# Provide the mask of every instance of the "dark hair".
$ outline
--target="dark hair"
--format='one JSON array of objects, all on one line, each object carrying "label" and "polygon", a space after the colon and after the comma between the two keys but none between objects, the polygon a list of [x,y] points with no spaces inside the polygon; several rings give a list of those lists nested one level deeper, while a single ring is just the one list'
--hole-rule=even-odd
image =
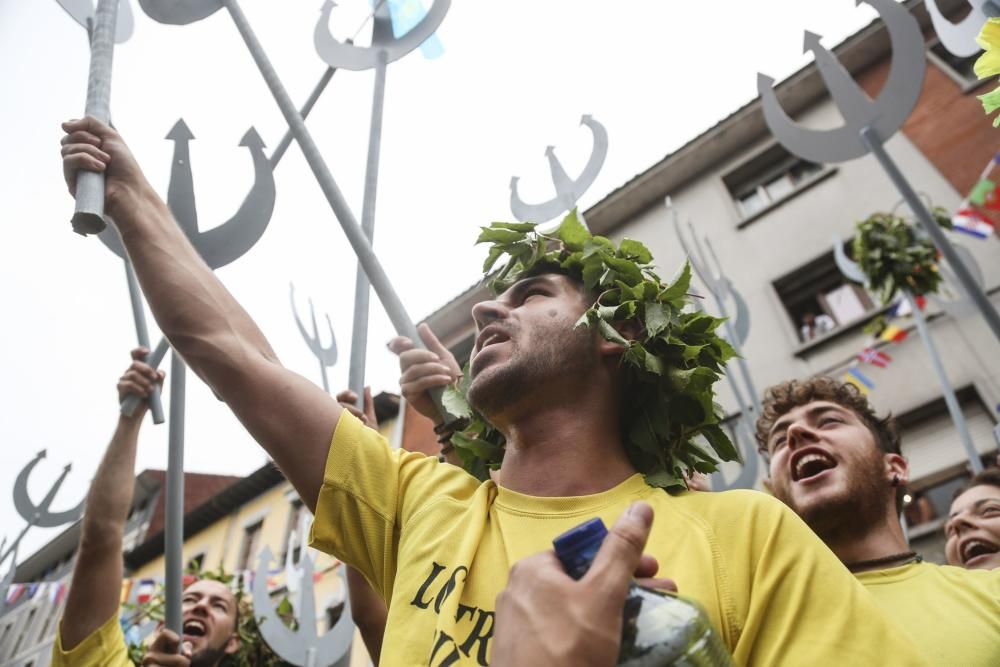
[{"label": "dark hair", "polygon": [[952,502],[960,496],[971,489],[977,486],[988,485],[1000,488],[1000,467],[990,467],[975,475],[968,481],[961,486],[952,496]]},{"label": "dark hair", "polygon": [[[859,418],[871,434],[877,446],[884,454],[901,454],[899,433],[892,414],[879,418],[865,396],[855,385],[823,376],[800,380],[791,380],[769,387],[765,393],[761,416],[757,420],[755,434],[759,451],[766,456],[768,436],[776,421],[793,409],[820,400],[832,402],[849,410]],[[896,489],[896,506],[897,514],[902,511],[905,489],[901,486]]]}]

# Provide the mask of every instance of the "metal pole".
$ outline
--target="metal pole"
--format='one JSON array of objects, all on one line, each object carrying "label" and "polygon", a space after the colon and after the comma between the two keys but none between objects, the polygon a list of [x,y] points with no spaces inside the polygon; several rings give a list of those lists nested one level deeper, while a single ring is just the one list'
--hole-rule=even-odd
[{"label": "metal pole", "polygon": [[[119,0],[98,0],[91,38],[91,54],[85,110],[85,114],[107,123],[110,117],[109,108],[115,33]],[[73,231],[82,235],[95,234],[105,229],[104,212],[104,174],[99,172],[80,171],[77,177],[75,210],[71,220]]]},{"label": "metal pole", "polygon": [[[347,204],[324,160],[297,110],[290,99],[258,40],[236,0],[223,0],[273,96],[301,149],[303,154],[366,274],[398,334],[410,338],[416,347],[425,349],[414,325],[388,278],[365,235]],[[441,415],[448,419],[452,419],[441,402],[443,389],[428,391]]]},{"label": "metal pole", "polygon": [[[140,288],[130,262],[126,259],[124,263],[131,306],[139,345],[151,351],[148,331],[146,323],[145,314]],[[154,424],[160,424],[164,422],[164,416],[159,385],[155,383],[148,399]],[[148,362],[149,354],[143,357],[143,361]]]},{"label": "metal pole", "polygon": [[[162,338],[148,358],[146,363],[156,370],[170,347],[166,338]],[[129,417],[133,415],[135,410],[141,401],[137,395],[131,394],[126,396],[120,405],[120,413]]]},{"label": "metal pole", "polygon": [[[383,49],[378,52],[376,60],[370,130],[361,223],[361,227],[370,244],[373,240],[374,226],[385,91],[385,82],[388,53]],[[363,267],[359,261],[356,274],[355,304],[352,331],[348,386],[357,395],[357,407],[363,411],[369,312],[370,285]]]},{"label": "metal pole", "polygon": [[912,315],[938,378],[948,410],[953,421],[973,471],[977,473],[982,471],[983,467],[968,430],[965,419],[944,368],[935,345],[931,337],[921,310],[918,306],[911,292],[903,288],[902,292],[912,311]]},{"label": "metal pole", "polygon": [[185,363],[175,351],[172,355],[170,387],[170,405],[165,510],[165,626],[180,636],[182,632],[182,587],[183,565],[182,558],[184,507],[184,463],[185,385]]},{"label": "metal pole", "polygon": [[965,264],[961,260],[953,247],[920,198],[884,148],[881,140],[870,126],[866,126],[859,133],[864,144],[876,157],[938,249],[945,257],[965,291],[977,307],[996,338],[1000,343],[1000,315]]},{"label": "metal pole", "polygon": [[[336,68],[328,67],[318,82],[302,107],[300,113],[303,119],[308,117],[312,109],[336,71]],[[294,139],[293,132],[289,129],[282,138],[269,159],[273,171]]]}]

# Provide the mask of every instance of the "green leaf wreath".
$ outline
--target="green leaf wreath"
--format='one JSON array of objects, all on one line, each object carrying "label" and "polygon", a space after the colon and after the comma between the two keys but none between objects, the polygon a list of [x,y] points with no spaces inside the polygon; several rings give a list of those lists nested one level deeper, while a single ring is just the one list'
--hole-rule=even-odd
[{"label": "green leaf wreath", "polygon": [[[854,259],[868,278],[871,289],[876,292],[884,305],[890,303],[901,289],[907,289],[915,296],[936,293],[942,281],[942,277],[938,269],[938,251],[929,238],[918,236],[912,225],[903,217],[890,213],[875,213],[865,220],[857,223],[853,247]],[[944,209],[934,207],[933,214],[938,224],[947,229],[951,229],[951,220]]]},{"label": "green leaf wreath", "polygon": [[[574,209],[553,233],[542,233],[534,223],[495,222],[483,228],[477,242],[492,244],[482,270],[488,275],[503,256],[508,259],[487,283],[497,295],[530,273],[549,267],[580,279],[597,299],[575,325],[593,327],[606,339],[625,347],[621,362],[625,378],[622,402],[622,435],[629,458],[650,485],[671,489],[686,488],[685,476],[693,472],[714,473],[720,460],[738,460],[739,454],[720,424],[721,408],[714,403],[713,385],[722,377],[724,364],[736,354],[730,344],[714,332],[723,321],[695,309],[688,294],[691,277],[690,265],[686,263],[671,282],[665,283],[653,272],[652,255],[642,243],[625,238],[618,246],[605,237],[592,235],[580,221]],[[452,435],[451,442],[467,470],[483,479],[500,464],[504,451],[504,437],[470,406],[466,398],[470,374],[466,371],[461,382],[445,391],[445,407],[455,416],[469,420],[469,427]],[[627,340],[614,325],[632,319],[642,325],[639,340]]]},{"label": "green leaf wreath", "polygon": [[[238,632],[240,639],[240,648],[234,655],[224,657],[220,663],[220,667],[281,667],[288,664],[277,656],[263,640],[258,625],[263,619],[254,616],[248,591],[244,588],[242,577],[237,582],[236,598],[239,614]],[[129,613],[128,619],[131,624],[139,625],[148,620],[158,622],[164,620],[165,606],[165,592],[162,584],[158,584],[154,594],[144,603],[126,603],[121,606]],[[196,578],[214,580],[229,585],[234,581],[234,575],[228,574],[220,567],[214,571],[202,571],[190,564],[185,573]],[[285,624],[294,630],[297,624],[290,599],[284,595],[276,608],[278,615]],[[148,650],[144,643],[128,643],[128,657],[136,666],[141,664]]]}]

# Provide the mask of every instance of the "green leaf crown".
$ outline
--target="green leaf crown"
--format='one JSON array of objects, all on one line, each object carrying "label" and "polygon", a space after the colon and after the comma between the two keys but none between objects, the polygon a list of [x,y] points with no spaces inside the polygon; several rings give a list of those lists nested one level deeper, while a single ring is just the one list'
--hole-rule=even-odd
[{"label": "green leaf crown", "polygon": [[[624,394],[621,398],[622,436],[629,458],[650,485],[671,489],[686,488],[685,477],[695,472],[714,473],[720,460],[738,460],[739,454],[720,424],[721,408],[714,403],[713,385],[721,379],[726,361],[736,355],[730,344],[714,332],[723,321],[693,308],[689,292],[691,268],[687,262],[672,281],[665,283],[654,273],[651,252],[640,242],[625,238],[617,247],[609,238],[592,235],[571,210],[554,232],[542,233],[534,223],[495,222],[483,228],[477,242],[492,244],[482,270],[488,276],[503,256],[508,260],[486,281],[493,292],[498,295],[522,278],[550,267],[581,281],[597,298],[575,325],[594,327],[604,339],[623,345],[622,364]],[[504,451],[504,437],[468,404],[466,398],[470,373],[466,372],[461,382],[445,391],[445,406],[455,416],[470,419],[469,427],[452,435],[451,442],[467,470],[485,480],[489,470],[499,467]],[[623,336],[614,324],[632,319],[640,325],[640,336],[632,341]]]}]

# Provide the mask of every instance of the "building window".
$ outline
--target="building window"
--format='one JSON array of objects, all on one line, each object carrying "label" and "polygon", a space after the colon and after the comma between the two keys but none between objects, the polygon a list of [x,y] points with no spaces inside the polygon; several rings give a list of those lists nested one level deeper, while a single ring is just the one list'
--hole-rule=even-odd
[{"label": "building window", "polygon": [[260,544],[262,530],[263,520],[260,520],[255,523],[249,525],[245,528],[240,553],[238,564],[238,571],[255,569],[256,563],[256,559]]},{"label": "building window", "polygon": [[[0,649],[8,645],[8,640],[13,624],[9,623],[4,627],[2,635],[0,635]],[[0,657],[2,657],[2,651],[0,651]]]},{"label": "building window", "polygon": [[734,201],[742,219],[746,220],[759,214],[774,205],[791,197],[806,185],[814,180],[823,170],[823,166],[802,159],[790,154],[781,146],[776,144],[724,176],[723,181]]},{"label": "building window", "polygon": [[47,638],[52,619],[56,614],[56,609],[51,609],[44,617],[44,621],[37,638],[37,642],[40,643],[44,642]]},{"label": "building window", "polygon": [[847,280],[837,268],[832,250],[775,281],[774,287],[796,331],[800,342],[807,343],[843,327],[858,323],[873,314],[877,309],[875,301],[865,289]]},{"label": "building window", "polygon": [[20,633],[12,651],[11,656],[16,656],[20,650],[24,639],[28,637],[36,612],[34,608],[30,610],[22,632]]},{"label": "building window", "polygon": [[974,64],[982,53],[978,52],[972,56],[960,57],[949,52],[939,40],[935,40],[928,48],[928,59],[957,84],[965,94],[983,85],[987,80],[979,80],[974,71]]},{"label": "building window", "polygon": [[[298,533],[305,511],[304,505],[301,499],[295,498],[290,502],[289,515],[288,521],[285,533],[285,538],[282,562],[287,560],[292,531]],[[297,540],[292,555],[293,562],[299,562],[301,554],[301,549],[305,536],[297,534]]]}]

